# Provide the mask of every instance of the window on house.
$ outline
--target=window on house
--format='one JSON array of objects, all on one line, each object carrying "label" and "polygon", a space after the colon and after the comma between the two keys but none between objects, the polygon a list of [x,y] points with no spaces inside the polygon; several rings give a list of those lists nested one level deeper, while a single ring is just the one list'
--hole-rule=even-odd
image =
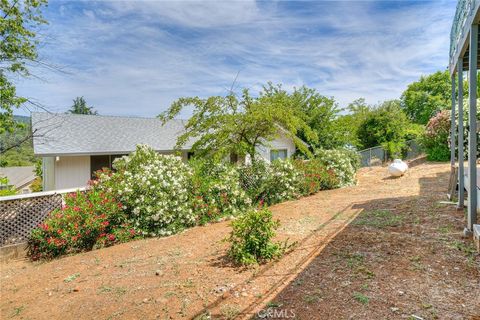
[{"label": "window on house", "polygon": [[287,149],[278,149],[274,150],[270,150],[270,161],[273,161],[277,159],[286,159],[288,154]]},{"label": "window on house", "polygon": [[94,174],[95,172],[104,168],[112,169],[112,164],[115,159],[123,156],[125,155],[94,155],[96,156],[91,156],[90,165],[91,163],[91,177],[94,178]]},{"label": "window on house", "polygon": [[110,156],[108,155],[97,155],[95,156],[91,156],[90,162],[91,166],[91,173],[92,179],[94,176],[94,172],[95,172],[104,168],[110,168]]}]

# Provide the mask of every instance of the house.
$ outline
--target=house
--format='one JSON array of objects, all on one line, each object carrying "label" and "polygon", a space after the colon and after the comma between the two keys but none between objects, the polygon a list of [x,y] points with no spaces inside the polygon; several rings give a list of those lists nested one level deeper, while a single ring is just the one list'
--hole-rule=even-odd
[{"label": "house", "polygon": [[[65,114],[58,114],[35,112],[31,116],[32,123],[34,154],[42,159],[43,167],[43,187],[45,191],[85,186],[87,182],[95,171],[105,167],[111,167],[114,160],[135,150],[137,144],[147,144],[161,154],[173,154],[178,135],[184,132],[186,120],[172,120],[163,125],[159,119],[152,118]],[[269,147],[258,147],[258,155],[267,162],[279,158],[286,158],[292,156],[296,150],[294,142],[280,130],[277,138],[269,143]],[[186,162],[193,142],[188,142],[180,152],[182,157]]]},{"label": "house", "polygon": [[27,193],[31,192],[29,187],[36,178],[35,171],[35,166],[17,166],[15,167],[0,167],[0,177],[6,177],[8,181],[8,185],[0,185],[0,189],[7,187],[13,186],[16,190],[22,193]]}]

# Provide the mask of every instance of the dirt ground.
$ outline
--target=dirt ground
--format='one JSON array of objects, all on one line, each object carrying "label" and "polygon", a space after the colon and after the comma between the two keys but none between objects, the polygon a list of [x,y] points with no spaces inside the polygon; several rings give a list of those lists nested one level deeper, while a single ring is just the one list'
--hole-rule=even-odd
[{"label": "dirt ground", "polygon": [[426,163],[411,168],[404,178],[388,179],[385,168],[361,169],[358,186],[322,192],[312,196],[274,206],[271,211],[282,221],[278,239],[295,242],[293,249],[279,260],[256,268],[244,269],[234,268],[225,258],[227,244],[222,241],[230,231],[228,222],[193,228],[180,234],[166,238],[141,240],[43,263],[19,261],[1,265],[0,318],[37,319],[232,319],[236,318],[343,319],[480,319],[480,258],[475,252],[472,242],[461,237],[465,221],[464,213],[444,203],[449,171],[449,164]]}]

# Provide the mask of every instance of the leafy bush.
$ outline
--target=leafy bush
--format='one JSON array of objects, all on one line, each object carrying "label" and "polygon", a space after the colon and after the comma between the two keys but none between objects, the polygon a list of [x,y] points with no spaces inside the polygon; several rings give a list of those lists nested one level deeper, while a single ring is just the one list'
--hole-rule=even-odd
[{"label": "leafy bush", "polygon": [[284,247],[279,243],[271,241],[275,236],[275,231],[279,226],[279,220],[273,220],[272,213],[267,209],[256,210],[252,209],[232,222],[232,230],[228,239],[231,245],[228,254],[233,261],[239,264],[245,265],[259,263],[279,257],[284,252]]},{"label": "leafy bush", "polygon": [[300,185],[301,173],[296,169],[291,160],[276,160],[271,163],[268,171],[269,173],[265,192],[263,198],[266,204],[273,204],[292,199],[298,198],[300,195]]},{"label": "leafy bush", "polygon": [[245,211],[251,204],[251,200],[240,186],[239,173],[234,166],[222,163],[217,163],[210,161],[193,160],[189,162],[193,170],[192,182],[194,198],[193,209],[199,223],[201,224],[227,216],[235,216]]},{"label": "leafy bush", "polygon": [[300,160],[296,160],[294,163],[296,168],[301,172],[303,176],[300,180],[299,188],[302,195],[310,195],[315,193],[321,190],[325,190],[334,188],[338,183],[336,176],[332,170],[327,170],[323,163],[318,159],[313,159],[308,161]]},{"label": "leafy bush", "polygon": [[33,192],[41,192],[43,190],[42,179],[42,178],[37,176],[33,181],[30,186],[30,190]]},{"label": "leafy bush", "polygon": [[358,135],[363,147],[368,148],[380,145],[387,151],[388,158],[398,157],[406,147],[406,140],[412,132],[409,128],[413,125],[402,109],[398,100],[392,100],[384,102],[375,109],[368,113],[365,119],[358,128]]},{"label": "leafy bush", "polygon": [[8,196],[15,195],[17,192],[14,186],[10,185],[7,177],[0,177],[0,186],[2,187],[0,190],[0,197],[3,196]]},{"label": "leafy bush", "polygon": [[132,154],[115,160],[113,166],[116,172],[103,171],[99,173],[97,182],[98,186],[107,192],[111,193],[124,205],[129,216],[129,220],[142,235],[156,236],[170,235],[195,224],[195,216],[192,209],[191,182],[192,173],[187,164],[183,163],[181,158],[171,155],[160,155],[151,148],[140,144]]},{"label": "leafy bush", "polygon": [[135,232],[127,222],[127,216],[123,210],[123,206],[112,197],[94,188],[85,192],[72,193],[66,196],[65,205],[60,209],[52,211],[44,222],[32,231],[28,247],[28,254],[34,260],[45,258],[52,258],[60,255],[78,252],[111,245],[118,242],[124,242],[135,236]]},{"label": "leafy bush", "polygon": [[256,161],[250,165],[244,166],[238,168],[241,187],[251,199],[253,203],[257,203],[262,201],[266,190],[270,174],[269,164],[264,161]]},{"label": "leafy bush", "polygon": [[421,139],[421,144],[427,155],[427,159],[433,161],[448,161],[450,158],[450,151],[448,143],[451,123],[450,125],[450,111],[446,110],[445,110],[439,112],[428,121],[425,131]]},{"label": "leafy bush", "polygon": [[251,197],[252,201],[269,204],[269,205],[281,202],[286,200],[298,198],[300,194],[300,182],[301,174],[293,164],[292,160],[282,160],[278,159],[269,164],[262,161],[257,161],[250,166],[244,167],[240,169],[241,184],[247,194]]},{"label": "leafy bush", "polygon": [[332,186],[334,188],[355,185],[356,181],[356,172],[360,165],[359,155],[355,152],[351,150],[343,149],[335,149],[331,150],[317,150],[316,154],[316,158],[325,166],[327,170],[332,172],[335,176],[337,180],[336,184]]},{"label": "leafy bush", "polygon": [[355,172],[359,170],[361,166],[361,158],[358,152],[355,150],[350,149],[346,148],[341,148],[339,149],[338,149],[343,155],[348,160],[355,171]]}]

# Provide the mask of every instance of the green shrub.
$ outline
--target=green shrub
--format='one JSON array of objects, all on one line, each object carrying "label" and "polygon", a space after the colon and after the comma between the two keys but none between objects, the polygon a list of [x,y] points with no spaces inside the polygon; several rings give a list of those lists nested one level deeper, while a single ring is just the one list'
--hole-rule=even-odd
[{"label": "green shrub", "polygon": [[192,168],[193,173],[192,180],[193,193],[194,197],[193,206],[193,210],[197,220],[201,224],[227,216],[235,216],[247,210],[251,204],[251,200],[240,186],[239,173],[233,165],[212,162],[212,161],[193,160],[189,163]]},{"label": "green shrub", "polygon": [[42,178],[37,176],[33,181],[30,186],[30,190],[33,192],[39,192],[43,191],[43,187]]},{"label": "green shrub", "polygon": [[295,199],[300,196],[300,187],[301,173],[293,164],[292,160],[286,159],[288,160],[275,160],[270,164],[268,172],[269,173],[263,197],[264,202],[269,205],[282,202],[288,200]]},{"label": "green shrub", "polygon": [[135,232],[127,222],[127,216],[123,210],[123,206],[112,197],[94,188],[84,192],[78,192],[67,195],[65,199],[65,205],[60,209],[52,211],[48,216],[45,221],[32,231],[28,246],[28,253],[31,259],[52,258],[60,255],[84,251],[111,245],[118,242],[124,242],[135,236]]},{"label": "green shrub", "polygon": [[341,148],[339,149],[338,149],[343,155],[349,161],[355,172],[359,170],[361,166],[361,158],[359,153],[355,150],[345,148]]},{"label": "green shrub", "polygon": [[398,100],[392,100],[384,102],[369,112],[358,128],[358,135],[361,143],[364,148],[368,148],[381,145],[386,152],[388,158],[394,158],[400,156],[404,148],[406,148],[406,139],[412,132],[410,129],[412,123],[402,109]]},{"label": "green shrub", "polygon": [[251,199],[253,203],[257,203],[263,201],[264,194],[267,188],[268,181],[270,174],[269,164],[264,161],[256,161],[250,165],[243,166],[238,168],[241,187]]},{"label": "green shrub", "polygon": [[129,220],[136,229],[144,235],[155,236],[171,235],[187,227],[195,224],[196,219],[192,209],[191,170],[187,164],[183,163],[181,158],[171,155],[161,155],[146,145],[139,145],[135,151],[129,155],[115,160],[113,166],[116,172],[99,172],[97,186],[103,190],[114,195],[116,199],[124,205],[129,216]]},{"label": "green shrub", "polygon": [[243,265],[261,263],[281,256],[284,250],[284,246],[279,243],[271,241],[275,236],[275,231],[279,226],[279,220],[273,220],[272,213],[267,209],[256,210],[252,209],[232,222],[232,230],[228,239],[231,245],[227,255],[236,263]]},{"label": "green shrub", "polygon": [[336,178],[336,185],[332,186],[334,188],[354,185],[356,182],[356,172],[360,165],[360,161],[358,153],[351,150],[343,149],[334,149],[332,150],[317,150],[316,154],[316,158],[325,166],[327,170],[332,172]]},{"label": "green shrub", "polygon": [[450,149],[448,144],[449,140],[450,126],[450,111],[444,110],[439,112],[433,117],[428,122],[420,142],[427,155],[427,159],[431,161],[448,161],[450,158]]},{"label": "green shrub", "polygon": [[302,195],[310,195],[315,193],[321,190],[325,190],[334,188],[338,183],[335,175],[332,170],[327,170],[323,163],[318,159],[313,159],[311,160],[296,160],[294,163],[296,168],[301,172],[302,176],[299,187]]},{"label": "green shrub", "polygon": [[442,145],[434,145],[427,148],[425,149],[427,154],[427,160],[432,161],[438,161],[442,162],[449,161],[450,159],[451,153],[449,148]]},{"label": "green shrub", "polygon": [[0,190],[0,197],[5,196],[9,196],[17,194],[15,187],[9,184],[9,181],[7,177],[0,177],[0,186],[2,186],[2,188]]},{"label": "green shrub", "polygon": [[278,159],[269,164],[262,161],[257,161],[251,165],[240,168],[240,180],[242,187],[251,198],[254,203],[265,203],[269,205],[292,199],[298,198],[300,194],[300,186],[301,172],[293,165],[293,161],[289,159],[285,160]]}]

